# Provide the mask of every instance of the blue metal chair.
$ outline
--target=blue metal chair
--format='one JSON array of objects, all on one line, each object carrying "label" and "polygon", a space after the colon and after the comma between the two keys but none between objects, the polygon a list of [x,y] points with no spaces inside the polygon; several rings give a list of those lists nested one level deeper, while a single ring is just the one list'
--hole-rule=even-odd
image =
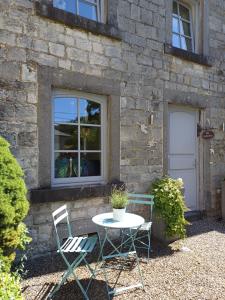
[{"label": "blue metal chair", "polygon": [[[148,253],[148,259],[149,259],[151,248],[151,236],[152,218],[154,201],[154,197],[153,195],[145,194],[136,194],[130,193],[129,195],[128,193],[129,200],[129,204],[142,205],[150,206],[149,207],[149,219],[137,230],[141,233],[136,236],[134,243],[135,241],[135,247],[138,248],[142,248],[147,249]],[[147,244],[145,241],[147,237]]]},{"label": "blue metal chair", "polygon": [[[84,296],[84,299],[89,299],[87,293],[89,287],[92,279],[95,278],[95,272],[90,266],[86,259],[87,254],[92,252],[96,244],[98,238],[96,234],[90,237],[86,236],[80,237],[73,237],[72,235],[71,228],[68,215],[67,206],[63,205],[52,213],[56,235],[56,238],[58,250],[57,250],[61,255],[66,265],[67,265],[67,269],[63,275],[61,280],[58,284],[48,296],[50,300],[53,296],[60,288],[65,282],[70,275],[73,275]],[[91,275],[90,280],[86,289],[82,285],[79,280],[74,270],[80,265],[83,260]],[[60,238],[58,233],[57,226],[61,221],[66,221],[68,233],[68,237],[61,242]],[[76,253],[78,254],[75,259],[72,263],[69,262],[65,255],[69,253]]]}]

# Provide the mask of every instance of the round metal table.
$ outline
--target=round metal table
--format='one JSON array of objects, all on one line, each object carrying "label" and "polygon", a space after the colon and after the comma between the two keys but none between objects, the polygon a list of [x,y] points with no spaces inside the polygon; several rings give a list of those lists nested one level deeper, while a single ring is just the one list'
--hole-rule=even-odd
[{"label": "round metal table", "polygon": [[[144,284],[139,264],[139,261],[134,243],[134,240],[140,227],[140,226],[144,224],[144,218],[136,214],[126,213],[123,221],[115,221],[113,218],[113,212],[109,213],[105,213],[97,215],[92,218],[93,223],[95,223],[98,227],[104,228],[104,237],[101,242],[99,231],[98,232],[100,244],[100,258],[101,256],[104,263],[107,259],[111,259],[117,257],[122,257],[127,259],[129,255],[134,254],[137,265],[139,273],[140,282],[126,287],[110,289],[108,284],[106,267],[103,267],[108,295],[109,299],[111,295],[115,295],[126,291],[130,289],[137,288],[144,288]],[[116,230],[121,230],[126,229],[128,233],[126,236],[126,240],[122,240],[119,246],[115,245],[109,235],[108,231],[113,229]],[[112,247],[113,251],[107,255],[103,255],[105,243],[109,243]],[[125,252],[122,251],[124,244],[125,246],[128,242],[130,243],[129,250]]]}]

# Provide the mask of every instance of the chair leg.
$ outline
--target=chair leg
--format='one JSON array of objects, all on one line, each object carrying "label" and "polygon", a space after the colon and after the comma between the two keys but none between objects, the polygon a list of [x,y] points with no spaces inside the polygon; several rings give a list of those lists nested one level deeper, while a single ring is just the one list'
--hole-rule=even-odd
[{"label": "chair leg", "polygon": [[151,248],[151,233],[152,232],[148,231],[148,260],[149,260]]}]

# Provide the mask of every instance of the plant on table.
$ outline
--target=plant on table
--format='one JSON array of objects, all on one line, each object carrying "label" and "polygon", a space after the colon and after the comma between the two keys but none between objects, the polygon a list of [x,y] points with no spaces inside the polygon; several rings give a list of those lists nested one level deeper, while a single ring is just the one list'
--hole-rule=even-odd
[{"label": "plant on table", "polygon": [[182,179],[173,179],[167,176],[160,179],[158,179],[153,183],[151,191],[154,196],[154,208],[157,214],[162,217],[165,223],[166,227],[166,233],[165,231],[167,237],[171,237],[176,236],[183,239],[186,235],[186,230],[185,226],[189,223],[185,219],[184,212],[188,210],[184,202],[183,189],[183,183]]},{"label": "plant on table", "polygon": [[126,191],[122,188],[118,188],[114,187],[110,198],[112,207],[113,207],[113,215],[114,219],[118,221],[122,221],[124,217],[127,204],[128,204],[128,195]]}]

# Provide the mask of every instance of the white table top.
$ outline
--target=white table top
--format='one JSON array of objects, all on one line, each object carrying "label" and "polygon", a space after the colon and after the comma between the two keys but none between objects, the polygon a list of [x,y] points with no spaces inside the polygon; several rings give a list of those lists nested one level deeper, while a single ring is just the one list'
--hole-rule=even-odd
[{"label": "white table top", "polygon": [[113,214],[112,212],[110,213],[105,213],[97,215],[92,218],[92,220],[96,225],[109,228],[121,229],[130,228],[135,228],[141,226],[144,222],[144,218],[138,215],[129,213],[126,213],[123,221],[115,221],[113,218]]}]

